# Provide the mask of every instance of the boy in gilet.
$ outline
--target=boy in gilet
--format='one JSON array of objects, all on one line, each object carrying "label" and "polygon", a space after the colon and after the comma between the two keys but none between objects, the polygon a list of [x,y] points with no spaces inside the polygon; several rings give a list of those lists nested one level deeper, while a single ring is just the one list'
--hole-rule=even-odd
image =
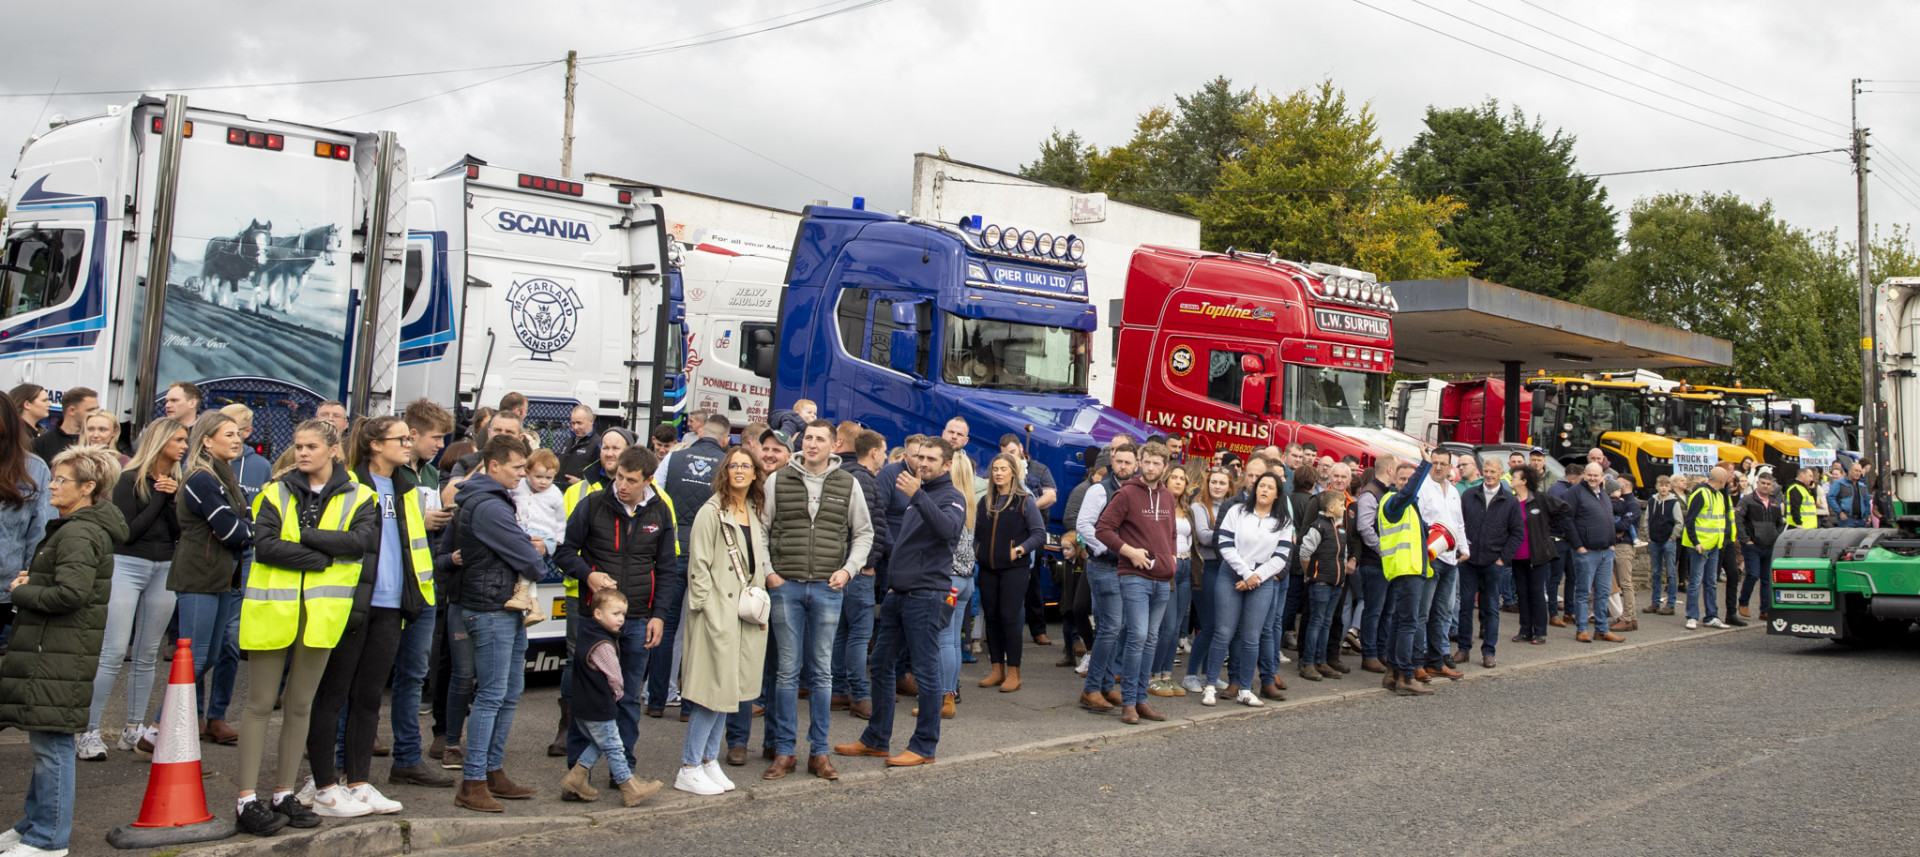
[{"label": "boy in gilet", "polygon": [[661,781],[639,782],[629,769],[616,723],[616,709],[624,688],[617,636],[625,623],[629,599],[616,588],[606,588],[592,594],[590,620],[577,623],[574,650],[582,661],[574,671],[573,709],[574,724],[582,728],[592,741],[581,753],[576,764],[561,781],[565,800],[595,801],[599,793],[588,784],[590,771],[600,757],[606,758],[611,780],[621,793],[623,806],[634,807],[663,788]]}]

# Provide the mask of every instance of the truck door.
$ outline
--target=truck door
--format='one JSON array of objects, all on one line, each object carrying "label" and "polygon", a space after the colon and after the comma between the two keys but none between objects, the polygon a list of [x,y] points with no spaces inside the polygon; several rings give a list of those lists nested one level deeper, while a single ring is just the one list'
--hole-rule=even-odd
[{"label": "truck door", "polygon": [[[30,221],[17,215],[7,234],[4,249],[0,249],[0,338],[0,356],[7,360],[7,376],[12,383],[32,382],[58,393],[79,382],[76,349],[94,342],[104,321],[99,314],[104,286],[97,273],[90,277],[87,272],[103,263],[89,257],[96,251],[90,239],[94,223],[57,217],[71,212],[48,210],[49,219]],[[82,299],[89,290],[91,300]]]},{"label": "truck door", "polygon": [[[931,301],[916,293],[853,285],[842,288],[835,312],[842,345],[854,363],[851,383],[829,388],[827,395],[832,412],[840,419],[873,406],[924,419],[932,411],[933,401],[928,392],[930,383],[933,312]],[[911,344],[913,355],[895,355],[895,346],[906,347]],[[896,418],[894,425],[905,424]]]}]

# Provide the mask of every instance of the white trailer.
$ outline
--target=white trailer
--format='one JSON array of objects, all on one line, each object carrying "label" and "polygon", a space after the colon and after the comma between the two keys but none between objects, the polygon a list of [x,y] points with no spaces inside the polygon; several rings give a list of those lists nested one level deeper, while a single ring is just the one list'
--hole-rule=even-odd
[{"label": "white trailer", "polygon": [[1057,236],[1072,235],[1085,240],[1089,301],[1105,324],[1107,332],[1094,337],[1089,393],[1104,402],[1113,402],[1119,311],[1133,250],[1144,244],[1200,248],[1200,223],[1197,218],[1106,199],[1105,194],[1086,194],[1009,173],[923,153],[915,156],[911,215],[948,225],[970,215],[983,215],[995,223],[1018,226]]},{"label": "white trailer", "polygon": [[663,336],[667,246],[656,189],[635,184],[555,178],[492,165],[471,155],[431,176],[415,179],[408,223],[407,299],[400,341],[403,394],[458,404],[463,415],[516,391],[529,398],[529,426],[552,447],[564,442],[571,410],[582,403],[594,410],[598,425],[639,427],[660,416],[662,355],[674,342]]},{"label": "white trailer", "polygon": [[391,132],[355,132],[189,107],[184,96],[140,99],[89,118],[61,122],[26,143],[15,171],[0,252],[0,387],[32,381],[59,395],[75,385],[95,389],[102,407],[138,428],[152,418],[168,385],[183,380],[201,387],[207,409],[238,401],[257,411],[255,441],[284,448],[295,425],[328,399],[345,400],[356,414],[389,411],[395,386],[407,181],[405,153]]}]

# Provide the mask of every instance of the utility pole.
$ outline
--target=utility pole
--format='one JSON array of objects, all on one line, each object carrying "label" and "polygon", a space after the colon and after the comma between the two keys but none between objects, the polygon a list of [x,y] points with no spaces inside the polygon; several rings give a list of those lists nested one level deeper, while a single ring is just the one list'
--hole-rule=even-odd
[{"label": "utility pole", "polygon": [[1882,459],[1880,454],[1882,423],[1878,398],[1879,374],[1875,353],[1875,305],[1871,271],[1870,225],[1868,207],[1868,130],[1861,127],[1858,118],[1858,99],[1863,81],[1856,78],[1851,81],[1852,151],[1856,181],[1858,232],[1857,240],[1858,296],[1860,320],[1860,348],[1862,376],[1862,426],[1864,437],[1862,453],[1865,457],[1868,477],[1876,479]]},{"label": "utility pole", "polygon": [[572,160],[577,58],[577,50],[569,50],[567,55],[564,100],[564,124],[560,172],[562,178],[570,178]]}]

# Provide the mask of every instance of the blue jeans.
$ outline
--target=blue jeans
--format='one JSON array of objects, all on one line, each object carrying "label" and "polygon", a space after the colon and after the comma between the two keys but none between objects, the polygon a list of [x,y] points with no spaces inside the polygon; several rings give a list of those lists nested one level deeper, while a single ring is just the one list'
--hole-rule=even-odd
[{"label": "blue jeans", "polygon": [[1300,639],[1300,662],[1303,666],[1326,663],[1330,635],[1333,624],[1333,612],[1343,591],[1343,587],[1325,584],[1310,584],[1305,587],[1308,591],[1308,618],[1306,627]]},{"label": "blue jeans", "polygon": [[[625,621],[616,641],[622,670],[623,694],[619,701],[615,720],[628,751],[626,761],[630,768],[637,762],[630,751],[638,741],[638,729],[642,710],[642,695],[647,692],[651,653],[666,645],[664,635],[661,645],[651,650],[646,648],[646,618],[630,618]],[[649,707],[660,707],[659,701],[648,702]]]},{"label": "blue jeans", "polygon": [[132,661],[128,684],[126,723],[145,722],[148,709],[158,650],[174,610],[176,596],[164,586],[171,563],[115,554],[104,640],[96,672],[88,725],[89,731],[97,730],[120,670],[130,651]]},{"label": "blue jeans", "polygon": [[580,754],[576,764],[590,769],[603,757],[607,760],[611,783],[617,785],[631,778],[632,772],[625,758],[626,754],[616,722],[611,720],[587,721],[577,719],[573,721],[592,739]]},{"label": "blue jeans", "polygon": [[1740,590],[1739,604],[1743,607],[1748,606],[1757,583],[1762,593],[1760,610],[1765,611],[1771,609],[1771,571],[1772,549],[1750,544],[1743,547],[1745,578]]},{"label": "blue jeans", "polygon": [[1427,579],[1417,574],[1405,574],[1390,580],[1385,600],[1391,612],[1389,665],[1410,679],[1418,666],[1415,638],[1418,627],[1418,613],[1419,597]]},{"label": "blue jeans", "polygon": [[872,639],[875,607],[874,575],[856,573],[842,591],[843,598],[841,619],[833,637],[833,695],[845,695],[855,702],[872,698],[868,669],[869,647]]},{"label": "blue jeans", "polygon": [[[1663,605],[1671,606],[1677,603],[1678,575],[1676,569],[1677,542],[1667,542],[1649,541],[1648,550],[1651,567],[1651,576],[1650,585],[1652,606],[1658,607]],[[1663,603],[1662,596],[1663,578],[1665,597]]]},{"label": "blue jeans", "polygon": [[75,798],[75,744],[73,734],[31,731],[27,735],[34,762],[24,801],[24,818],[13,826],[24,844],[44,850],[68,849]]},{"label": "blue jeans", "polygon": [[1574,553],[1575,573],[1574,612],[1575,618],[1573,627],[1576,634],[1587,630],[1596,636],[1608,632],[1606,599],[1611,587],[1614,555],[1610,547]]},{"label": "blue jeans", "polygon": [[1198,628],[1193,636],[1185,673],[1189,676],[1199,675],[1211,651],[1216,629],[1214,590],[1222,586],[1232,586],[1222,576],[1220,559],[1204,560],[1201,572],[1202,587],[1198,597],[1194,598],[1198,616]]},{"label": "blue jeans", "polygon": [[403,626],[395,659],[390,708],[390,721],[393,737],[392,759],[395,766],[406,767],[422,764],[422,738],[419,707],[429,672],[433,638],[438,626],[435,608],[425,607],[417,618]]},{"label": "blue jeans", "polygon": [[[196,699],[202,710],[195,714],[211,719],[225,719],[226,703],[230,702],[232,682],[237,669],[237,634],[241,590],[235,589],[225,593],[178,593],[176,600],[179,636],[190,639],[196,687]],[[221,683],[218,670],[228,647],[234,650],[233,660],[225,662],[227,697],[217,709],[211,705],[212,696],[206,688],[206,677],[212,672],[216,688]]]},{"label": "blue jeans", "polygon": [[1452,564],[1437,561],[1431,564],[1434,572],[1422,589],[1419,613],[1423,621],[1417,630],[1417,657],[1422,658],[1422,666],[1437,667],[1443,665],[1448,654],[1451,624],[1457,614],[1458,567]]},{"label": "blue jeans", "polygon": [[[1705,549],[1695,548],[1690,551],[1692,561],[1689,570],[1687,600],[1685,614],[1688,619],[1707,620],[1718,618],[1716,574],[1719,568],[1721,548]],[[1701,606],[1704,602],[1704,613]]]},{"label": "blue jeans", "polygon": [[448,607],[448,625],[445,643],[450,664],[446,705],[447,719],[445,733],[447,747],[461,745],[466,721],[469,717],[475,688],[474,641],[464,620],[468,611],[456,603]]},{"label": "blue jeans", "polygon": [[1457,627],[1453,639],[1462,652],[1470,651],[1473,643],[1476,613],[1480,620],[1482,653],[1489,656],[1495,655],[1500,631],[1500,605],[1503,597],[1500,593],[1514,588],[1513,577],[1508,566],[1496,564],[1477,564],[1470,562],[1458,566],[1459,582],[1458,592]]},{"label": "blue jeans", "polygon": [[[468,739],[462,775],[465,781],[486,780],[488,772],[503,768],[507,740],[524,685],[527,638],[521,614],[516,611],[497,610],[481,612],[461,610],[461,619],[473,648],[475,687],[471,710],[467,722]],[[637,692],[630,686],[629,693]]]},{"label": "blue jeans", "polygon": [[940,639],[941,694],[957,693],[962,658],[961,643],[971,600],[976,591],[976,579],[972,576],[950,575],[951,587],[956,591],[955,602],[949,622]]},{"label": "blue jeans", "polygon": [[940,732],[942,699],[939,687],[940,638],[953,617],[953,610],[947,603],[948,592],[934,589],[889,592],[880,605],[876,625],[876,644],[872,659],[874,685],[881,690],[872,699],[872,715],[859,740],[866,747],[890,751],[896,696],[892,691],[896,679],[895,666],[901,652],[909,652],[917,687],[918,714],[908,749],[921,756],[935,759]]},{"label": "blue jeans", "polygon": [[[767,653],[763,661],[761,691],[756,699],[743,701],[735,711],[726,714],[725,723],[726,744],[730,747],[745,747],[750,739],[754,716],[751,709],[757,704],[766,707],[766,702],[773,688],[778,660],[777,643],[770,634],[767,639]],[[773,737],[770,730],[763,729],[763,746],[773,747]]]},{"label": "blue jeans", "polygon": [[[774,693],[767,708],[768,731],[773,735],[777,755],[795,755],[798,711],[798,692],[803,658],[810,666],[808,742],[812,755],[831,752],[828,740],[832,686],[832,645],[842,610],[843,593],[829,588],[827,581],[788,581],[770,590],[772,606],[770,628],[779,648]],[[931,665],[938,668],[937,652]]]},{"label": "blue jeans", "polygon": [[1577,555],[1572,544],[1563,540],[1555,540],[1558,551],[1556,559],[1549,569],[1546,590],[1549,617],[1571,614],[1572,603],[1571,594],[1568,590],[1574,583],[1574,559]]},{"label": "blue jeans", "polygon": [[1180,636],[1186,628],[1191,602],[1191,559],[1179,559],[1163,619],[1160,625],[1151,665],[1151,675],[1171,674]]},{"label": "blue jeans", "polygon": [[1171,590],[1169,583],[1134,574],[1119,576],[1125,625],[1119,666],[1122,677],[1122,705],[1134,705],[1145,699],[1151,664],[1150,652],[1154,649],[1164,618],[1166,606]]},{"label": "blue jeans", "polygon": [[1210,593],[1213,600],[1216,626],[1205,668],[1205,681],[1216,682],[1221,678],[1222,666],[1231,648],[1233,682],[1244,688],[1254,688],[1260,636],[1279,590],[1278,577],[1269,580],[1251,591],[1242,592],[1234,587],[1233,582],[1238,577],[1229,570],[1222,576],[1227,579]]},{"label": "blue jeans", "polygon": [[1281,637],[1280,631],[1285,602],[1288,596],[1290,578],[1283,573],[1270,580],[1278,588],[1267,611],[1266,623],[1261,630],[1257,665],[1262,686],[1272,683],[1277,674],[1279,663],[1279,644]]},{"label": "blue jeans", "polygon": [[1371,562],[1361,561],[1355,569],[1361,586],[1362,614],[1360,625],[1361,652],[1363,659],[1379,659],[1385,656],[1387,648],[1382,619],[1386,612],[1389,586],[1382,567],[1377,560]]},{"label": "blue jeans", "polygon": [[1118,656],[1125,622],[1120,584],[1116,565],[1104,556],[1087,560],[1085,575],[1090,594],[1095,626],[1095,639],[1091,647],[1083,692],[1098,693],[1109,689],[1120,665]]},{"label": "blue jeans", "polygon": [[681,709],[689,715],[687,736],[683,744],[681,764],[690,767],[718,760],[723,737],[728,729],[728,714],[701,706],[682,698]]}]

